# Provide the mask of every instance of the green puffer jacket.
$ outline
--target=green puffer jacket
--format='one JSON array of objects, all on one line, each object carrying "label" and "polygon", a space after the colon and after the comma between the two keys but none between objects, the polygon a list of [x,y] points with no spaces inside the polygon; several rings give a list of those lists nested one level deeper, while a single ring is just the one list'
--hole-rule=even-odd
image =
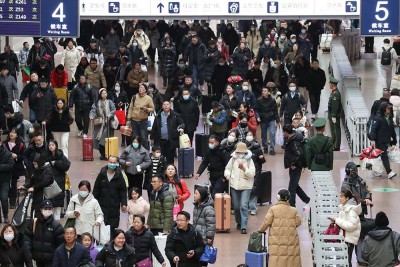
[{"label": "green puffer jacket", "polygon": [[168,185],[165,183],[163,187],[156,196],[156,191],[152,190],[150,197],[150,210],[148,218],[148,224],[151,229],[162,229],[165,231],[171,230],[173,223],[173,213],[174,199],[172,195],[168,190]]}]

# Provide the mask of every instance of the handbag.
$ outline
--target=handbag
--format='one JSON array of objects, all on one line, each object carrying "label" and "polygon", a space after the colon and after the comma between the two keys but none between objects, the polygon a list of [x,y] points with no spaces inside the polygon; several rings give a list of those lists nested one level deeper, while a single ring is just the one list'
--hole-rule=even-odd
[{"label": "handbag", "polygon": [[71,190],[71,182],[68,174],[66,172],[65,174],[65,190]]},{"label": "handbag", "polygon": [[114,116],[110,119],[110,125],[112,129],[118,129],[119,123],[119,121],[116,115],[112,115]]},{"label": "handbag", "polygon": [[[324,232],[324,235],[339,235],[340,229],[340,227],[333,223],[332,222]],[[333,239],[325,239],[325,242],[332,243],[339,242],[339,240]]]},{"label": "handbag", "polygon": [[212,264],[214,264],[216,261],[218,249],[211,246],[207,244],[203,253],[200,258],[201,263],[202,262],[206,262]]},{"label": "handbag", "polygon": [[94,126],[97,126],[103,124],[103,118],[102,117],[98,117],[94,119],[93,122]]},{"label": "handbag", "polygon": [[[66,229],[71,227],[75,227],[76,219],[77,218],[68,218],[66,221],[65,226],[64,224],[64,229]],[[74,209],[75,211],[76,203],[76,202],[74,202]]]},{"label": "handbag", "polygon": [[153,265],[152,266],[152,261],[150,257],[148,258],[146,258],[136,263],[136,266],[139,267],[152,267]]},{"label": "handbag", "polygon": [[[250,234],[248,246],[248,251],[257,253],[261,253],[266,251],[267,250],[265,244],[263,247],[262,238],[263,233],[255,232],[254,232]],[[265,239],[265,236],[264,237]]]},{"label": "handbag", "polygon": [[54,179],[52,184],[48,186],[43,189],[43,193],[46,199],[51,199],[57,196],[61,193],[62,193],[62,189],[59,186],[55,180]]},{"label": "handbag", "polygon": [[180,206],[176,200],[173,208],[173,221],[176,221],[178,213],[181,211],[180,208]]},{"label": "handbag", "polygon": [[191,143],[188,135],[187,134],[183,134],[179,136],[179,147],[182,149],[186,148],[190,148],[191,147]]},{"label": "handbag", "polygon": [[122,126],[121,125],[120,130],[121,135],[131,136],[132,134],[132,129],[128,126]]},{"label": "handbag", "polygon": [[126,123],[126,115],[125,110],[121,109],[119,109],[115,111],[115,116],[116,116],[118,120],[120,125],[125,125]]}]

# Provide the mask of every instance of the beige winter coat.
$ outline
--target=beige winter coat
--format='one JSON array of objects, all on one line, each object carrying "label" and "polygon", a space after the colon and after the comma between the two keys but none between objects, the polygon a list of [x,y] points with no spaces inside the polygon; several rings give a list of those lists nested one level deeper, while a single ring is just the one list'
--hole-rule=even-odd
[{"label": "beige winter coat", "polygon": [[247,33],[246,42],[247,43],[249,48],[253,53],[255,57],[258,55],[259,48],[262,41],[262,38],[258,29],[257,28],[254,35],[252,35],[250,31]]},{"label": "beige winter coat", "polygon": [[147,57],[147,51],[151,43],[150,44],[150,40],[146,34],[141,30],[140,31],[141,34],[139,36],[139,31],[137,30],[135,30],[134,34],[131,39],[130,41],[130,45],[132,44],[133,40],[137,40],[138,43],[140,48],[141,48],[143,52],[145,57]]},{"label": "beige winter coat", "polygon": [[74,47],[70,50],[67,46],[62,55],[61,62],[68,74],[68,82],[72,82],[74,80],[76,69],[80,62],[81,57],[80,52],[77,48]]},{"label": "beige winter coat", "polygon": [[268,241],[269,257],[268,266],[279,267],[301,267],[300,248],[300,244],[297,231],[297,227],[301,225],[301,218],[296,208],[290,206],[288,202],[284,201],[279,201],[271,207],[268,211],[263,224],[257,232],[264,232],[270,227]]},{"label": "beige winter coat", "polygon": [[[231,158],[225,168],[224,175],[229,181],[230,187],[234,188],[235,190],[239,190],[252,189],[253,187],[255,172],[255,168],[254,163],[252,159],[252,154],[249,150],[243,159],[238,158],[236,152],[232,153]],[[239,163],[243,163],[244,167],[245,167],[245,171],[239,169]]]}]

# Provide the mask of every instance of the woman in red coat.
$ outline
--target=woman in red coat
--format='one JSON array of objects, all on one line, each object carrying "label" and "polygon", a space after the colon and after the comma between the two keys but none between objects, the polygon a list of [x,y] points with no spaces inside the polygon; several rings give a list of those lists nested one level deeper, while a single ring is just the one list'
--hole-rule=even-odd
[{"label": "woman in red coat", "polygon": [[[257,121],[256,114],[253,108],[251,108],[249,103],[247,101],[239,105],[239,114],[242,113],[246,114],[248,118],[247,121],[247,126],[250,132],[251,131],[253,134],[253,136],[256,136],[256,132],[258,124]],[[240,122],[239,115],[236,120],[236,125],[239,125]]]},{"label": "woman in red coat", "polygon": [[178,178],[177,171],[176,167],[172,164],[169,164],[166,169],[165,173],[164,180],[169,186],[169,191],[174,197],[177,201],[180,207],[180,210],[183,210],[184,206],[184,201],[185,201],[189,198],[191,194],[187,186],[185,181],[182,179]]}]

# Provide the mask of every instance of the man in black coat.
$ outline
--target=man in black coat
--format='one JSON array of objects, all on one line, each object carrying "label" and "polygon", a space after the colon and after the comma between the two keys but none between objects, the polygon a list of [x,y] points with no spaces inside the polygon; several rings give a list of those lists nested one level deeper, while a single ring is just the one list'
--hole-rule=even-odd
[{"label": "man in black coat", "polygon": [[212,94],[211,87],[212,75],[214,71],[214,69],[218,63],[221,53],[216,45],[216,41],[211,39],[208,43],[207,53],[205,69],[205,81],[207,82],[208,88],[208,94]]},{"label": "man in black coat", "polygon": [[213,72],[211,76],[212,92],[216,97],[217,99],[221,99],[222,95],[224,94],[225,88],[228,82],[228,79],[231,75],[232,69],[233,68],[226,63],[226,58],[224,55],[220,55],[218,59],[218,63],[214,68]]},{"label": "man in black coat", "polygon": [[0,56],[0,68],[1,70],[3,66],[8,66],[8,67],[10,71],[10,75],[14,77],[15,81],[17,81],[17,75],[18,77],[20,71],[18,57],[10,47],[11,46],[7,45],[5,46],[4,47],[4,53],[1,53]]},{"label": "man in black coat", "polygon": [[8,95],[7,90],[4,86],[0,84],[0,128],[2,129],[6,129],[6,122],[3,107],[8,104]]},{"label": "man in black coat", "polygon": [[195,85],[203,86],[205,79],[205,69],[207,54],[207,49],[205,45],[199,41],[199,36],[195,35],[191,37],[191,42],[186,49],[184,54],[184,58],[189,65],[189,70],[191,68],[193,81]]},{"label": "man in black coat", "polygon": [[172,266],[179,264],[180,267],[200,267],[200,258],[204,251],[205,245],[201,234],[189,223],[190,219],[190,214],[185,211],[180,211],[177,216],[177,225],[174,227],[172,229],[168,235],[165,249],[165,253]]},{"label": "man in black coat", "polygon": [[302,144],[303,136],[301,132],[294,130],[291,124],[288,124],[283,127],[283,133],[286,140],[287,140],[285,144],[284,165],[285,169],[289,169],[289,173],[290,179],[288,189],[291,196],[289,202],[291,206],[296,207],[296,193],[304,203],[309,204],[310,199],[307,195],[299,185],[299,183],[303,166],[302,165],[303,159],[301,158],[305,157],[303,148],[301,147],[305,144]]},{"label": "man in black coat", "polygon": [[211,185],[210,191],[213,197],[217,193],[223,193],[226,188],[227,184],[224,180],[225,159],[225,154],[224,150],[220,146],[220,141],[218,137],[214,135],[210,135],[208,142],[208,148],[195,176],[195,179],[199,179],[200,175],[207,169],[209,173],[209,178]]},{"label": "man in black coat", "polygon": [[31,140],[31,144],[25,150],[23,154],[23,158],[24,164],[26,168],[27,173],[25,179],[28,183],[35,169],[33,162],[37,154],[42,155],[46,154],[46,146],[44,142],[44,138],[43,134],[39,133],[38,133],[33,136]]},{"label": "man in black coat", "polygon": [[293,116],[296,112],[300,110],[304,110],[306,105],[304,98],[298,91],[296,85],[297,84],[293,81],[292,80],[289,84],[289,92],[286,93],[282,98],[282,100],[280,110],[280,115],[285,125],[287,124],[291,124]]},{"label": "man in black coat", "polygon": [[392,171],[389,160],[387,151],[389,146],[396,145],[397,143],[396,133],[394,128],[393,121],[391,114],[392,110],[392,104],[384,102],[380,106],[379,111],[377,115],[372,122],[371,126],[370,137],[372,147],[375,147],[382,150],[381,158],[389,179],[391,179],[397,175],[396,173]]},{"label": "man in black coat", "polygon": [[320,68],[319,67],[319,62],[315,57],[312,61],[312,66],[311,68],[306,75],[307,77],[307,83],[306,88],[309,92],[310,102],[311,105],[312,119],[316,119],[320,104],[320,98],[321,92],[324,88],[326,81],[325,71]]},{"label": "man in black coat", "polygon": [[12,177],[12,173],[14,165],[14,161],[12,157],[12,153],[3,145],[1,143],[0,148],[0,199],[3,212],[4,223],[6,223],[6,224],[10,222],[8,218],[8,207],[9,209],[8,201],[8,197],[10,182]]},{"label": "man in black coat", "polygon": [[4,111],[7,121],[7,129],[3,130],[3,134],[4,133],[8,134],[11,130],[12,129],[16,129],[16,131],[19,137],[23,137],[25,133],[24,134],[25,129],[22,125],[22,128],[20,125],[23,121],[23,114],[20,112],[14,112],[14,109],[12,105],[7,105],[5,106],[4,107]]},{"label": "man in black coat", "polygon": [[179,145],[179,135],[184,132],[185,125],[181,116],[176,112],[171,109],[171,104],[168,100],[164,100],[162,110],[158,113],[156,117],[150,134],[152,140],[154,140],[154,146],[161,146],[161,154],[165,156],[167,159],[168,164],[173,164],[177,149]]},{"label": "man in black coat", "polygon": [[261,96],[263,83],[262,71],[260,69],[260,63],[259,61],[255,61],[254,64],[253,68],[249,69],[246,75],[246,80],[248,80],[249,81],[251,85],[252,91],[256,97],[257,98]]},{"label": "man in black coat", "polygon": [[184,131],[189,137],[191,143],[193,143],[193,137],[199,122],[200,111],[197,102],[191,97],[188,89],[184,88],[182,91],[182,96],[175,102],[174,107],[176,112],[180,114],[182,118],[185,125]]},{"label": "man in black coat", "polygon": [[102,210],[104,214],[104,221],[105,225],[110,225],[110,233],[112,237],[116,228],[118,228],[120,219],[120,207],[123,212],[125,212],[127,208],[127,190],[126,186],[121,170],[118,166],[118,161],[116,156],[110,156],[108,160],[108,165],[102,168],[96,179],[93,190],[93,196],[97,199]]},{"label": "man in black coat", "polygon": [[281,93],[281,95],[285,95],[288,90],[288,85],[287,87],[288,81],[288,76],[280,59],[275,59],[274,61],[275,67],[273,67],[269,68],[265,76],[264,81],[264,85],[265,85],[269,82],[274,82],[276,86],[276,87]]},{"label": "man in black coat", "polygon": [[39,207],[40,209],[35,219],[31,221],[26,231],[26,237],[25,241],[28,247],[32,254],[32,259],[36,261],[36,267],[50,267],[52,266],[55,248],[63,244],[64,238],[64,229],[60,223],[53,218],[53,207],[51,201],[46,199],[41,202]]}]

